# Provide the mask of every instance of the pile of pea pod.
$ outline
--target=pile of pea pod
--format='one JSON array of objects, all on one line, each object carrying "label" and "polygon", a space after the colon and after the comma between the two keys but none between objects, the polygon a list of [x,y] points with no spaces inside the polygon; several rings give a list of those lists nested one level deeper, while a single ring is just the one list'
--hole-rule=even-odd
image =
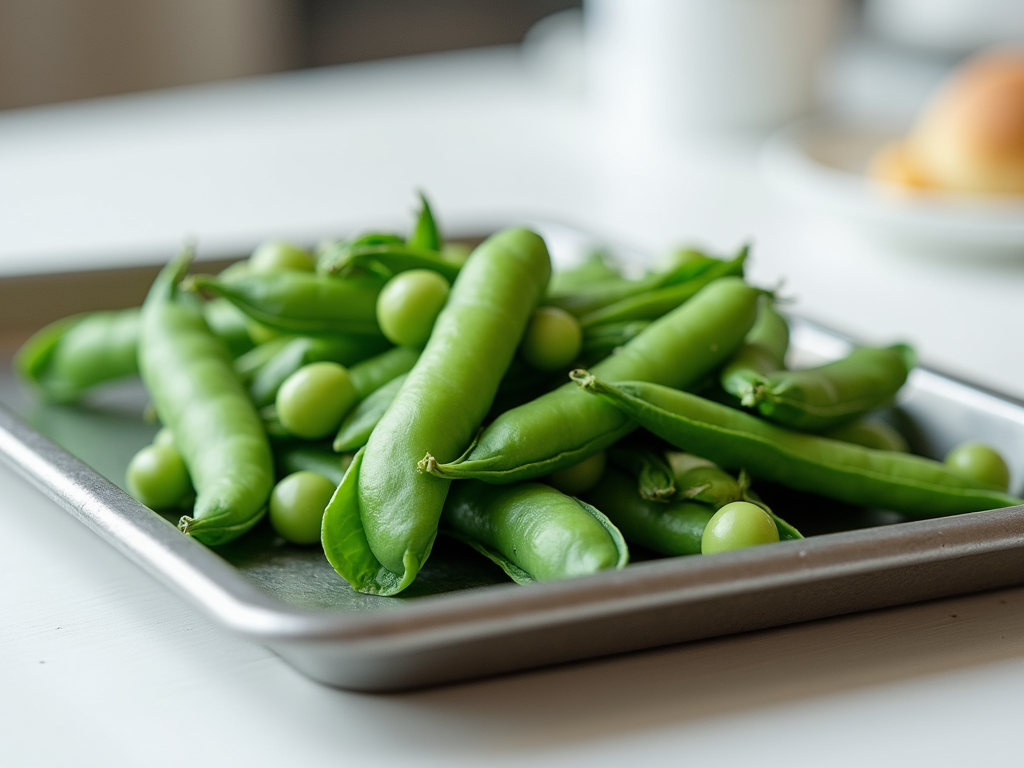
[{"label": "pile of pea pod", "polygon": [[646,557],[709,554],[802,537],[799,531],[757,494],[758,483],[778,484],[853,504],[927,517],[1015,505],[1005,462],[993,449],[976,442],[957,447],[943,462],[912,455],[900,434],[875,415],[895,398],[916,362],[909,346],[863,347],[818,368],[786,369],[790,329],[772,294],[743,280],[746,247],[729,259],[681,249],[640,278],[624,278],[606,255],[597,252],[572,269],[553,274],[545,240],[527,228],[500,231],[471,250],[445,242],[423,196],[409,235],[378,233],[321,243],[313,251],[275,240],[217,275],[190,274],[193,253],[188,248],[161,270],[141,308],[73,316],[40,330],[21,349],[15,362],[24,380],[50,402],[72,405],[106,382],[141,375],[162,428],[127,467],[126,488],[155,511],[180,510],[180,531],[214,547],[242,536],[266,516],[278,535],[297,546],[321,546],[333,568],[358,591],[393,596],[413,583],[440,532],[488,558],[518,583],[567,578],[626,566],[632,548]]}]

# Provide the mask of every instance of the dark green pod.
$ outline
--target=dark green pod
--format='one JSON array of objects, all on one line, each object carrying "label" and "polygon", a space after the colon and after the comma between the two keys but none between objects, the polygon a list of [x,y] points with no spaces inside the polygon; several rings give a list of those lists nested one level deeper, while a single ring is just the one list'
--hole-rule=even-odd
[{"label": "dark green pod", "polygon": [[736,354],[723,369],[720,375],[720,383],[725,392],[737,398],[744,406],[751,407],[757,402],[756,390],[764,384],[765,377],[783,369],[789,345],[789,327],[785,318],[775,310],[770,299],[766,296],[762,301],[755,324]]},{"label": "dark green pod", "polygon": [[643,499],[638,495],[635,481],[620,470],[613,468],[607,471],[601,481],[586,497],[600,504],[604,512],[629,543],[639,545],[663,555],[676,556],[700,554],[702,534],[707,523],[716,511],[707,505],[691,501],[676,501],[665,504]]},{"label": "dark green pod", "polygon": [[628,563],[628,550],[622,535],[606,516],[592,506],[540,483],[525,483],[508,486],[495,486],[473,481],[455,483],[446,501],[441,520],[441,531],[462,540],[495,562],[515,581],[520,584],[577,577],[605,570],[622,568]]},{"label": "dark green pod", "polygon": [[196,275],[191,280],[192,286],[228,300],[254,320],[281,333],[306,336],[381,335],[376,319],[376,299],[386,279],[377,275],[364,275],[341,279],[319,274],[297,271],[282,271],[267,273],[245,272],[229,278]]},{"label": "dark green pod", "polygon": [[904,343],[882,348],[859,347],[844,358],[816,368],[777,372],[764,378],[764,386],[757,389],[753,399],[760,414],[776,424],[800,431],[819,432],[855,419],[869,411],[889,404],[905,382],[914,364],[914,351]]},{"label": "dark green pod", "polygon": [[745,262],[748,254],[748,249],[745,245],[736,257],[728,261],[716,260],[690,279],[626,298],[582,315],[580,319],[580,326],[585,329],[608,323],[618,323],[641,320],[655,320],[688,300],[713,281],[728,276],[742,276]]},{"label": "dark green pod", "polygon": [[628,382],[610,385],[582,371],[573,373],[576,381],[586,391],[611,403],[645,428],[676,446],[683,446],[728,469],[745,469],[753,476],[856,505],[890,510],[920,516],[949,515],[1021,504],[1021,499],[980,486],[951,472],[940,462],[907,454],[875,450],[810,434],[790,431],[743,412],[671,388],[643,382]]},{"label": "dark green pod", "polygon": [[356,451],[365,445],[373,430],[380,421],[404,384],[406,375],[402,374],[373,392],[357,404],[343,419],[333,445],[334,450],[338,452]]}]

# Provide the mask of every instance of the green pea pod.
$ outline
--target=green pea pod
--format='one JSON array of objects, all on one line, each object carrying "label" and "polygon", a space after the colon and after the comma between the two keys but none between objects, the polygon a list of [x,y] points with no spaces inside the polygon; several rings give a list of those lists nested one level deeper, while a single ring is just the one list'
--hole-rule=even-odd
[{"label": "green pea pod", "polygon": [[89,390],[97,385],[133,376],[139,371],[136,356],[139,328],[139,309],[135,309],[75,315],[52,323],[36,333],[21,347],[15,358],[15,366],[22,378],[50,401],[60,403],[76,402]]},{"label": "green pea pod", "polygon": [[281,333],[306,336],[381,335],[376,319],[376,299],[386,279],[376,275],[365,275],[342,279],[302,271],[283,271],[269,273],[247,272],[228,279],[202,275],[191,277],[190,287],[203,290],[228,300],[254,320]]},{"label": "green pea pod", "polygon": [[[442,239],[430,206],[426,197],[421,191],[418,196],[420,200],[420,211],[412,232],[407,240],[408,245],[416,249],[434,252],[440,252],[442,245]],[[451,277],[449,282],[455,278]]]},{"label": "green pea pod", "polygon": [[691,501],[676,501],[666,504],[644,499],[638,495],[635,480],[619,470],[612,467],[586,497],[600,503],[604,512],[630,544],[640,545],[657,553],[670,556],[701,554],[701,539],[705,526],[716,511],[707,505]]},{"label": "green pea pod", "polygon": [[859,347],[844,358],[816,368],[793,371],[781,371],[765,377],[763,386],[756,388],[754,400],[760,414],[776,424],[801,431],[819,432],[857,418],[867,412],[889,403],[905,382],[914,364],[914,352],[907,345],[897,344],[886,348]]},{"label": "green pea pod", "polygon": [[739,480],[715,465],[694,467],[674,477],[678,498],[701,502],[707,504],[716,510],[729,503],[745,500],[749,481],[745,481],[742,475]]},{"label": "green pea pod", "polygon": [[786,319],[775,310],[770,299],[766,296],[759,309],[757,320],[738,352],[723,369],[720,375],[720,383],[725,392],[740,400],[741,404],[747,407],[753,407],[757,400],[756,392],[767,376],[785,368],[785,359],[789,345],[789,328]]},{"label": "green pea pod", "polygon": [[639,496],[645,500],[666,503],[676,495],[676,485],[672,470],[662,453],[648,448],[628,446],[612,448],[608,453],[611,463],[627,472],[636,479]]},{"label": "green pea pod", "polygon": [[421,249],[408,245],[382,245],[350,246],[335,254],[332,260],[323,260],[321,269],[327,274],[347,278],[358,276],[360,272],[367,271],[386,277],[411,269],[426,269],[437,272],[446,278],[449,282],[454,281],[460,269],[459,265],[441,256],[439,252]]},{"label": "green pea pod", "polygon": [[628,562],[628,549],[622,535],[606,516],[592,506],[540,483],[526,483],[509,486],[495,486],[473,481],[456,484],[448,495],[441,518],[441,531],[466,543],[493,561],[519,584],[579,577],[610,569],[622,569]]},{"label": "green pea pod", "polygon": [[369,439],[370,435],[394,401],[404,383],[406,375],[402,374],[373,392],[357,404],[343,419],[333,445],[334,450],[338,452],[354,451],[364,446]]},{"label": "green pea pod", "polygon": [[588,254],[583,261],[571,268],[556,272],[552,275],[548,288],[547,296],[557,296],[594,285],[606,280],[618,280],[623,279],[621,274],[612,264],[609,256],[605,251],[597,250]]},{"label": "green pea pod", "polygon": [[827,431],[822,435],[833,439],[848,442],[875,449],[902,452],[909,452],[909,447],[907,441],[895,428],[884,422],[872,419],[861,419]]},{"label": "green pea pod", "polygon": [[203,312],[208,324],[215,335],[222,339],[227,345],[233,357],[237,357],[253,349],[255,345],[249,332],[249,321],[247,316],[236,307],[226,300],[222,299],[216,299],[204,303]]},{"label": "green pea pod", "polygon": [[650,321],[642,320],[640,321],[629,321],[621,323],[611,323],[590,328],[584,330],[581,351],[581,358],[596,362],[607,356],[639,334],[649,325]]},{"label": "green pea pod", "polygon": [[636,280],[614,276],[582,283],[578,282],[563,293],[549,290],[544,304],[560,307],[575,316],[581,317],[613,304],[663,288],[690,281],[716,265],[722,264],[722,260],[699,253],[692,258],[666,272],[651,272]]},{"label": "green pea pod", "polygon": [[580,317],[581,327],[585,329],[607,323],[620,323],[629,321],[657,319],[691,298],[705,286],[713,281],[726,276],[742,276],[745,262],[748,254],[748,247],[744,246],[736,257],[729,261],[714,260],[714,263],[689,280],[623,299],[617,302],[585,314]]},{"label": "green pea pod", "polygon": [[261,407],[274,403],[278,390],[287,378],[304,366],[311,363],[328,361],[347,366],[360,362],[388,347],[388,342],[381,337],[369,336],[340,336],[336,337],[300,337],[290,339],[254,373],[249,384],[250,395],[257,406]]},{"label": "green pea pod", "polygon": [[248,384],[259,371],[286,345],[292,341],[292,337],[280,336],[259,344],[252,349],[236,358],[234,364],[236,373],[242,382]]},{"label": "green pea pod", "polygon": [[[476,442],[457,460],[433,466],[429,470],[445,478],[478,479],[499,484],[543,476],[579,462],[608,447],[635,428],[634,422],[609,403],[584,395],[570,382],[525,404],[501,414],[483,431]],[[691,300],[649,326],[617,352],[593,367],[594,372],[611,380],[642,379],[679,387],[694,386],[731,356],[753,324],[761,291],[732,276],[713,281]]]},{"label": "green pea pod", "polygon": [[191,254],[188,250],[165,267],[157,277],[142,308],[139,343],[139,368],[160,421],[168,427],[184,460],[197,493],[193,515],[180,518],[179,529],[208,545],[227,543],[252,527],[262,517],[274,480],[273,458],[260,418],[235,373],[229,352],[223,342],[212,334],[199,308],[193,302],[180,300],[178,285],[189,265]]},{"label": "green pea pod", "polygon": [[420,350],[406,347],[395,347],[351,366],[349,373],[358,400],[363,400],[381,387],[410,371],[418,359]]},{"label": "green pea pod", "polygon": [[469,444],[491,406],[500,381],[512,359],[527,324],[545,288],[550,272],[550,261],[543,239],[529,230],[515,229],[498,233],[481,244],[468,259],[452,287],[448,301],[438,317],[427,344],[394,401],[357,456],[325,513],[322,541],[329,562],[356,590],[380,594],[395,594],[410,585],[431,551],[449,482],[421,470],[418,466],[454,460]]},{"label": "green pea pod", "polygon": [[814,435],[790,431],[743,412],[672,388],[644,382],[606,383],[582,370],[572,374],[579,386],[587,392],[610,403],[650,431],[677,446],[685,446],[725,468],[745,469],[756,477],[860,506],[885,509],[920,516],[948,515],[1020,504],[1021,500],[954,475],[940,462],[907,454],[875,450]]},{"label": "green pea pod", "polygon": [[348,467],[354,457],[350,454],[338,454],[326,447],[305,443],[285,442],[273,446],[275,462],[280,477],[300,471],[310,471],[324,476],[336,485],[340,484]]}]

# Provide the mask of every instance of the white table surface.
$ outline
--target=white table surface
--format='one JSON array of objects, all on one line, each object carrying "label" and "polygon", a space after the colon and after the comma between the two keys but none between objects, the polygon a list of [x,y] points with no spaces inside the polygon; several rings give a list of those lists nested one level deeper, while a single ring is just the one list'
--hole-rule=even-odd
[{"label": "white table surface", "polygon": [[[1024,590],[1011,590],[841,618],[428,691],[382,696],[346,693],[309,682],[268,651],[233,637],[192,610],[4,466],[0,466],[0,765],[339,765],[372,758],[426,765],[501,764],[600,765],[688,763],[698,765],[942,765],[1019,763],[1018,715],[1024,676]],[[306,239],[373,226],[405,227],[417,187],[429,190],[443,224],[461,231],[532,217],[566,221],[651,251],[689,240],[728,250],[753,237],[751,277],[767,285],[783,279],[799,311],[869,340],[910,339],[927,362],[1024,397],[1024,357],[1016,352],[1024,315],[1024,261],[928,260],[864,238],[846,224],[810,216],[773,197],[757,176],[755,140],[648,141],[639,152],[617,147],[580,99],[544,81],[509,48],[351,67],[0,115],[0,275],[166,260],[186,235],[211,256],[241,250],[270,235]]]}]

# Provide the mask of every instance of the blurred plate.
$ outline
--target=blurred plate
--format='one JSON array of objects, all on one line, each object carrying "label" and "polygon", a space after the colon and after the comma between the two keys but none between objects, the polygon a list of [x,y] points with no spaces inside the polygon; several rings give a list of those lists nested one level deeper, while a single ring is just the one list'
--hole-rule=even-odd
[{"label": "blurred plate", "polygon": [[824,214],[836,217],[903,245],[930,252],[969,257],[1024,257],[1024,198],[963,196],[934,192],[910,192],[869,180],[864,173],[876,149],[897,136],[897,132],[846,125],[820,118],[801,122],[784,129],[769,140],[762,153],[761,170],[770,187],[797,203]]}]

